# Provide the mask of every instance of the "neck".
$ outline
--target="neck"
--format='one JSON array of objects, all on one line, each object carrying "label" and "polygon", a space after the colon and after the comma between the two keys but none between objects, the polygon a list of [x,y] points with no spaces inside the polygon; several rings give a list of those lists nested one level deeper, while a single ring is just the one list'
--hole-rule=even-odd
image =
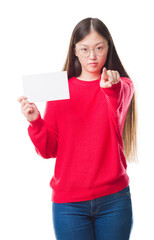
[{"label": "neck", "polygon": [[79,80],[90,81],[99,79],[100,75],[100,73],[89,73],[85,72],[87,73],[82,72],[81,73],[78,77]]}]

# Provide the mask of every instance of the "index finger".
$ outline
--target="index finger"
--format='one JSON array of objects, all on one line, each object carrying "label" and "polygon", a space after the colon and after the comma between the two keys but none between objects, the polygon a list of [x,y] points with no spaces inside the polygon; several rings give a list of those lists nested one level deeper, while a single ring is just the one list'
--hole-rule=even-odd
[{"label": "index finger", "polygon": [[105,80],[109,79],[108,78],[107,69],[104,67],[103,69],[102,78]]}]

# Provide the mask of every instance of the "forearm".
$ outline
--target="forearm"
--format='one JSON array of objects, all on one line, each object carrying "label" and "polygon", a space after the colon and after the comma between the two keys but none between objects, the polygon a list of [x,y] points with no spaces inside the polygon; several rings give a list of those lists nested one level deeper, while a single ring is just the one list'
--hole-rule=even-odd
[{"label": "forearm", "polygon": [[48,130],[44,120],[42,119],[40,113],[38,117],[35,121],[31,122],[29,120],[28,133],[30,138],[35,147],[37,153],[44,158],[52,158],[56,157],[58,142],[58,137],[55,131]]}]

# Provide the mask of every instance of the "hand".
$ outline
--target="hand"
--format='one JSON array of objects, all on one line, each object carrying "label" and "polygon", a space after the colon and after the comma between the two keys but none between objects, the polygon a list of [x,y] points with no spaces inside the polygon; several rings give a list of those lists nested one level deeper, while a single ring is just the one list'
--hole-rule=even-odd
[{"label": "hand", "polygon": [[21,111],[23,114],[27,119],[27,120],[32,121],[36,120],[38,118],[39,114],[39,112],[35,104],[34,103],[30,103],[27,99],[26,101],[27,97],[23,96],[22,96],[18,98],[18,102],[21,103]]},{"label": "hand", "polygon": [[112,84],[117,84],[120,80],[120,75],[118,71],[108,70],[104,67],[103,70],[100,82],[100,87],[104,88],[108,88],[112,86]]}]

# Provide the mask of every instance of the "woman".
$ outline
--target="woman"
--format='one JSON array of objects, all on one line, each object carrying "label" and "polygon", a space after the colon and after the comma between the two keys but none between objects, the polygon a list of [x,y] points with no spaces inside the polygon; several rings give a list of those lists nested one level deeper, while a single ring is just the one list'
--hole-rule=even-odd
[{"label": "woman", "polygon": [[30,123],[28,127],[28,132],[38,154],[45,158],[56,158],[54,174],[51,180],[50,185],[52,189],[52,199],[53,221],[56,239],[61,240],[74,240],[78,239],[83,240],[124,240],[129,239],[133,221],[132,205],[126,159],[131,162],[130,156],[134,156],[133,160],[135,161],[136,139],[136,117],[134,85],[125,70],[117,54],[111,35],[103,22],[96,18],[86,18],[79,22],[73,30],[66,62],[63,70],[67,71],[70,95],[70,99],[47,102],[43,119],[39,111],[34,103],[29,103],[24,96],[19,98],[22,112]]}]

